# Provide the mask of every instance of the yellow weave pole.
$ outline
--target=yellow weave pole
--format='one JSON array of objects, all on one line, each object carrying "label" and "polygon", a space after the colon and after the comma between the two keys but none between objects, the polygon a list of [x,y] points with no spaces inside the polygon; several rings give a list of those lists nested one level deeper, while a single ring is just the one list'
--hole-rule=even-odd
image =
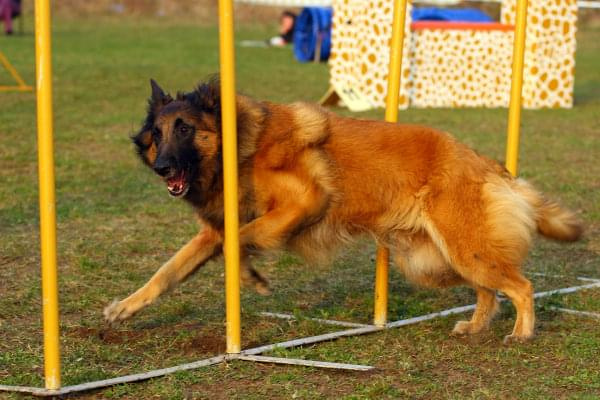
[{"label": "yellow weave pole", "polygon": [[56,226],[53,139],[52,88],[50,11],[49,0],[35,0],[35,33],[37,109],[39,188],[40,222],[43,318],[44,340],[45,387],[52,390],[60,388],[59,312],[58,307],[57,265],[56,248]]},{"label": "yellow weave pole", "polygon": [[394,9],[390,55],[390,59],[388,79],[388,88],[386,102],[385,120],[394,123],[398,122],[398,110],[399,96],[403,51],[403,47],[405,32],[405,25],[407,5],[407,0],[395,0],[394,5]]},{"label": "yellow weave pole", "polygon": [[517,9],[514,41],[511,90],[508,121],[507,136],[506,163],[506,167],[513,176],[517,176],[519,149],[520,126],[521,114],[522,91],[526,29],[528,0],[517,0]]},{"label": "yellow weave pole", "polygon": [[238,200],[237,142],[235,87],[235,63],[234,50],[233,7],[232,0],[219,0],[220,72],[221,94],[224,178],[225,237],[226,301],[226,353],[237,353],[241,352],[240,301],[240,260],[239,237]]},{"label": "yellow weave pole", "polygon": [[[396,123],[398,119],[398,109],[403,47],[407,4],[407,0],[395,0],[394,5],[394,9],[388,80],[388,89],[386,101],[385,121]],[[384,326],[387,322],[388,288],[389,260],[389,249],[379,246],[377,250],[376,263],[375,292],[374,324],[378,326]]]}]

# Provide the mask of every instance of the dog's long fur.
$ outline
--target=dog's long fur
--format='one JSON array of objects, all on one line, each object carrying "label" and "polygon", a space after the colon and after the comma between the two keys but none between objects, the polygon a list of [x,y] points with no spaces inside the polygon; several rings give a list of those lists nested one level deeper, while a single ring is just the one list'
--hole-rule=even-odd
[{"label": "dog's long fur", "polygon": [[[266,280],[248,264],[248,251],[289,248],[312,260],[324,260],[337,246],[366,233],[390,248],[395,263],[411,281],[431,288],[463,284],[472,286],[477,292],[477,307],[471,321],[460,321],[453,331],[458,334],[476,333],[487,327],[497,308],[495,290],[503,291],[517,308],[516,322],[510,339],[523,340],[532,337],[534,330],[532,284],[519,272],[535,231],[557,240],[574,241],[580,237],[582,228],[575,216],[544,197],[523,180],[514,178],[499,164],[476,153],[446,133],[426,127],[340,117],[317,106],[305,103],[283,105],[257,101],[237,95],[237,116],[239,156],[240,240],[242,251],[242,280],[262,292],[268,292]],[[147,284],[129,297],[106,308],[105,316],[110,321],[126,319],[183,279],[208,260],[220,253],[223,237],[223,197],[221,159],[220,106],[218,82],[213,80],[173,99],[154,83],[146,122],[134,139],[139,155],[146,164],[156,169],[170,159],[160,174],[180,183],[187,179],[187,192],[181,196],[192,205],[201,220],[202,230],[156,273]],[[183,185],[169,184],[181,193]]]}]

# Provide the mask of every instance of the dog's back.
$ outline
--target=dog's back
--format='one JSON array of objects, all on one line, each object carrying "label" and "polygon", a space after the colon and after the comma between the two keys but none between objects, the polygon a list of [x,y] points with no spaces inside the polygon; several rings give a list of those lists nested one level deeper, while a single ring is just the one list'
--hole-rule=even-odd
[{"label": "dog's back", "polygon": [[324,111],[294,106],[291,110],[298,132],[304,129],[299,121],[306,117],[310,132],[321,132],[319,140],[302,146],[292,157],[320,188],[328,193],[329,204],[321,210],[318,218],[290,238],[292,246],[312,255],[329,250],[335,243],[361,233],[370,233],[382,244],[390,247],[398,265],[412,281],[431,286],[445,286],[463,283],[473,286],[477,291],[480,305],[471,322],[457,323],[456,333],[474,333],[486,327],[496,310],[495,291],[500,290],[510,297],[517,309],[517,321],[512,335],[507,340],[525,340],[533,335],[533,301],[531,283],[520,274],[520,267],[529,249],[534,231],[559,240],[576,240],[582,233],[581,225],[572,213],[547,200],[524,181],[512,178],[508,172],[497,163],[476,153],[447,134],[428,127],[344,118]]}]

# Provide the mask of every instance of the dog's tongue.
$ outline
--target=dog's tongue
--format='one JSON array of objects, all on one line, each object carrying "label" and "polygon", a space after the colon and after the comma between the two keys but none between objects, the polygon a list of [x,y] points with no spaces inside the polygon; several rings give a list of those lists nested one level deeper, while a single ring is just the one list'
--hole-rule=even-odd
[{"label": "dog's tongue", "polygon": [[176,175],[168,179],[167,182],[168,189],[171,193],[176,194],[183,192],[183,191],[185,187],[185,175],[184,170]]}]

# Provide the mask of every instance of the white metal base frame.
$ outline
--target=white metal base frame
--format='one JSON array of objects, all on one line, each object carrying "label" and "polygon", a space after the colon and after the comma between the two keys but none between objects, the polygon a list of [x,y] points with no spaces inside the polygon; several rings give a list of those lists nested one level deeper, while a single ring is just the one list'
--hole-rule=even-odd
[{"label": "white metal base frame", "polygon": [[[196,369],[232,360],[236,360],[327,368],[355,371],[368,371],[375,368],[371,366],[287,358],[260,356],[260,354],[268,351],[295,347],[333,340],[342,337],[355,336],[413,324],[441,317],[467,312],[475,309],[475,304],[453,308],[420,316],[387,323],[384,327],[315,318],[306,318],[320,323],[350,327],[350,329],[314,336],[291,340],[257,347],[245,350],[238,354],[223,354],[213,357],[177,366],[114,378],[63,387],[58,390],[50,390],[42,388],[32,387],[0,385],[0,391],[6,391],[30,394],[36,396],[59,396],[86,391],[127,383],[131,383],[163,376],[181,371]],[[559,294],[567,294],[587,289],[600,288],[600,279],[577,277],[578,280],[592,283],[535,293],[533,298],[541,298]],[[600,314],[554,307],[550,307],[554,310],[587,317],[600,318]],[[264,316],[287,319],[295,319],[292,314],[266,313],[260,313]],[[499,301],[504,301],[507,299],[502,297]],[[544,276],[551,276],[543,274],[534,274]]]},{"label": "white metal base frame", "polygon": [[598,319],[600,319],[600,313],[589,312],[570,309],[557,307],[550,307],[551,310],[556,311],[563,312],[569,314],[588,317]]}]

